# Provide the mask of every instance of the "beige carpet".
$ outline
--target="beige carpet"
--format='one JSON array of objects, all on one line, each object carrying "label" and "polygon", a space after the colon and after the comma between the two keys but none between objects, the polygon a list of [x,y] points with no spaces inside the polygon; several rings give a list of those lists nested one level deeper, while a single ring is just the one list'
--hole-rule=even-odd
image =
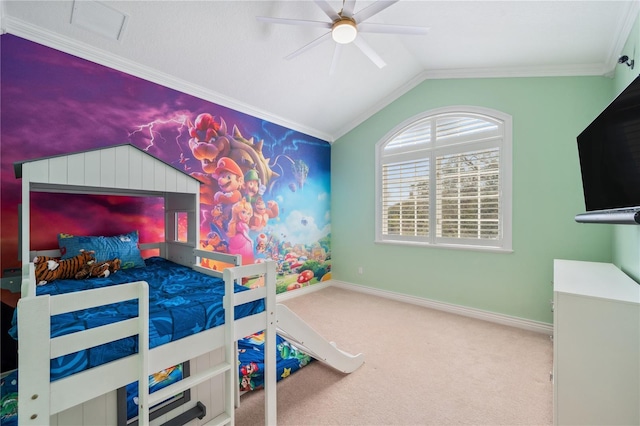
[{"label": "beige carpet", "polygon": [[[548,378],[552,369],[552,343],[549,336],[337,288],[329,287],[317,292],[285,301],[287,305],[322,335],[347,352],[366,354],[365,364],[352,374],[342,374],[318,362],[314,362],[278,384],[278,424],[284,425],[552,425],[552,384]],[[264,423],[263,391],[245,394],[236,413],[236,425],[259,425]]]}]

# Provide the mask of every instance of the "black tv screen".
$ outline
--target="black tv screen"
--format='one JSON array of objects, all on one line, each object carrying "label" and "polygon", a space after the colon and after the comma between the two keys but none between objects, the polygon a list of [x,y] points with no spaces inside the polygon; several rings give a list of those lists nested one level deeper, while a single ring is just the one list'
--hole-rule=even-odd
[{"label": "black tv screen", "polygon": [[640,75],[577,137],[586,213],[635,209],[640,210]]}]

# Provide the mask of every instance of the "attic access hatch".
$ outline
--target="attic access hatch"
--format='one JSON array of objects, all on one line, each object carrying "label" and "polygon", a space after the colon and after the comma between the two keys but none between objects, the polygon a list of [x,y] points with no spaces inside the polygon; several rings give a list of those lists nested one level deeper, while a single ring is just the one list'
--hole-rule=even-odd
[{"label": "attic access hatch", "polygon": [[111,39],[121,41],[128,20],[128,16],[121,12],[111,7],[99,2],[91,0],[74,0],[71,18],[71,24],[75,25],[81,28]]}]

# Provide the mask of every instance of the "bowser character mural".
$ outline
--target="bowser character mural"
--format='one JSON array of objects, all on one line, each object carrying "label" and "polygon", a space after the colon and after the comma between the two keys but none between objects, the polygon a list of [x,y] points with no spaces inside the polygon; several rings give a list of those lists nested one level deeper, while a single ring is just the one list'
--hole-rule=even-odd
[{"label": "bowser character mural", "polygon": [[[188,119],[189,137],[188,145],[194,159],[200,162],[199,167],[192,167],[191,175],[201,181],[201,248],[242,255],[242,264],[248,264],[270,260],[275,261],[279,272],[278,291],[284,291],[310,284],[309,277],[315,276],[317,281],[330,278],[330,258],[327,238],[323,249],[320,241],[310,245],[294,244],[288,241],[283,227],[281,202],[292,202],[292,194],[303,187],[309,171],[307,164],[301,159],[294,159],[289,155],[279,154],[274,162],[263,155],[264,141],[245,138],[235,124],[229,134],[225,119],[203,112],[192,122]],[[278,182],[283,175],[293,175],[293,182]],[[245,284],[253,287],[264,284],[259,280]],[[307,219],[303,218],[297,223],[306,226]],[[217,268],[215,264],[206,263],[206,267]],[[320,254],[310,258],[310,252]],[[280,173],[274,171],[274,167],[279,168]],[[288,169],[280,163],[289,164]],[[297,262],[290,262],[293,257]]]}]

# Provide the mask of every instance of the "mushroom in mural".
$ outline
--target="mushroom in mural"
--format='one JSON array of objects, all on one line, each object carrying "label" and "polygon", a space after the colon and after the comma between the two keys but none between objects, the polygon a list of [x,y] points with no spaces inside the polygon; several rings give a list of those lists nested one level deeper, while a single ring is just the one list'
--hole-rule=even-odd
[{"label": "mushroom in mural", "polygon": [[314,275],[313,271],[309,270],[305,270],[300,273],[297,279],[297,282],[303,285],[307,284],[308,286],[308,282],[314,277]]}]

